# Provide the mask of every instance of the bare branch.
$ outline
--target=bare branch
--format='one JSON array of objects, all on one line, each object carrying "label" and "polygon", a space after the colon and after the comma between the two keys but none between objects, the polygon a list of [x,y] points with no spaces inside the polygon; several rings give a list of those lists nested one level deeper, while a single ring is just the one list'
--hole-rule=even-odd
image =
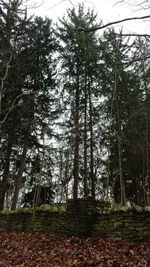
[{"label": "bare branch", "polygon": [[124,2],[124,0],[119,0],[113,5],[115,6],[119,4],[125,3]]},{"label": "bare branch", "polygon": [[150,56],[145,57],[147,56],[143,57],[139,57],[135,58],[130,61],[125,63],[125,65],[124,63],[125,67],[128,67],[132,65],[132,64],[136,62],[145,61],[149,59],[150,59]]},{"label": "bare branch", "polygon": [[101,26],[94,27],[87,30],[80,28],[78,28],[79,31],[88,32],[90,32],[103,29],[108,27],[114,25],[122,23],[129,21],[136,20],[143,20],[150,19],[150,15],[146,15],[148,16],[133,17],[127,18],[121,20],[110,22]]},{"label": "bare branch", "polygon": [[38,4],[34,3],[30,4],[30,0],[27,0],[25,1],[21,4],[25,7],[27,7],[27,9],[37,9],[43,5],[44,5],[45,0],[41,0],[41,3]]},{"label": "bare branch", "polygon": [[131,1],[132,0],[129,1],[125,0],[127,1],[123,0],[119,0],[113,5],[115,6],[119,4],[126,3],[130,6],[137,9],[135,10],[137,11],[142,10],[146,10],[150,8],[150,5],[149,0],[145,0],[136,2],[136,1],[134,2],[133,0]]},{"label": "bare branch", "polygon": [[46,10],[50,10],[58,6],[64,2],[68,0],[62,0],[57,3],[46,9],[43,10],[45,11]]},{"label": "bare branch", "polygon": [[0,115],[1,113],[1,106],[2,102],[1,104],[2,100],[2,96],[4,88],[4,83],[7,77],[9,68],[9,65],[12,59],[13,55],[13,50],[10,55],[9,59],[6,64],[6,69],[4,75],[1,80],[0,91]]},{"label": "bare branch", "polygon": [[150,34],[140,34],[136,33],[126,34],[120,33],[116,33],[117,36],[132,37],[146,37],[150,38]]},{"label": "bare branch", "polygon": [[32,92],[25,94],[24,93],[17,96],[12,103],[7,112],[3,120],[1,121],[0,122],[0,132],[3,124],[4,124],[10,113],[13,109],[15,107],[19,105],[17,104],[16,106],[16,101],[20,98],[24,96],[30,95],[34,94],[33,95],[37,93],[39,91],[33,92]]}]

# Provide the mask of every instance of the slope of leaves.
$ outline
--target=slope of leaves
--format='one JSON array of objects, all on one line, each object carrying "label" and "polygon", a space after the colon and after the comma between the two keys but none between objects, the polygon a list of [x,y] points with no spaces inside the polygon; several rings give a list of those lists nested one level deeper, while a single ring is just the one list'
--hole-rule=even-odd
[{"label": "slope of leaves", "polygon": [[2,232],[0,235],[0,266],[7,267],[14,267],[12,266],[21,267],[27,266],[38,267],[80,267],[93,266],[102,267],[133,266],[150,267],[150,248],[149,244],[143,243],[136,243],[124,241],[118,241],[106,240],[96,237],[92,237],[85,239],[81,239],[77,237],[72,237],[70,238],[42,233],[14,233]]}]

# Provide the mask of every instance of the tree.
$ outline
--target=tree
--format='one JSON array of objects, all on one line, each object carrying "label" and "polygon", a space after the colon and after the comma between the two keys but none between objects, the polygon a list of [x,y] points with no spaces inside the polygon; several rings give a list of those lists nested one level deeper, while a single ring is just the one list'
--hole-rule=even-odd
[{"label": "tree", "polygon": [[[39,137],[37,135],[37,142],[40,142],[40,137],[45,135],[49,135],[50,130],[48,126],[49,117],[52,121],[52,112],[49,110],[55,100],[53,93],[49,90],[53,90],[54,81],[52,77],[53,73],[52,68],[55,66],[52,62],[52,56],[54,49],[54,44],[55,46],[53,35],[51,28],[51,21],[47,19],[35,18],[35,20],[31,26],[29,30],[28,36],[29,40],[28,47],[22,52],[21,57],[25,58],[24,67],[25,75],[24,85],[24,89],[31,92],[30,98],[33,104],[27,109],[26,114],[25,121],[29,132],[26,136],[31,143],[30,136],[33,132],[38,133]],[[19,194],[17,187],[21,181],[22,173],[20,169],[22,169],[21,164],[20,167],[19,172],[16,179],[16,183],[13,200],[12,201],[12,210],[16,207]],[[24,151],[25,147],[27,147],[31,144],[26,145],[26,140],[24,146],[21,163],[25,162]]]},{"label": "tree", "polygon": [[[96,88],[96,78],[94,82],[94,77],[98,71],[98,48],[96,35],[77,31],[77,27],[83,27],[84,29],[88,29],[97,22],[95,22],[96,17],[93,12],[88,10],[85,14],[83,5],[79,5],[78,10],[73,9],[68,11],[68,21],[64,18],[60,21],[59,32],[56,32],[62,43],[60,47],[61,58],[62,62],[62,70],[65,77],[64,89],[66,89],[67,93],[70,97],[71,104],[72,106],[70,115],[73,119],[74,147],[74,160],[73,175],[74,179],[73,194],[74,199],[77,199],[78,195],[79,177],[83,175],[83,185],[84,196],[87,196],[89,192],[89,186],[88,167],[89,169],[88,155],[87,153],[89,145],[88,135],[89,129],[89,104],[91,110],[92,108],[91,100],[92,94],[89,88],[94,87],[94,83]],[[80,152],[83,147],[83,164],[82,161],[82,156]],[[92,124],[91,122],[90,130],[92,136]],[[93,168],[93,160],[91,160],[91,168]],[[90,119],[92,121],[92,111]],[[81,138],[83,134],[83,143]],[[91,155],[93,152],[91,148]],[[92,169],[91,174],[94,173]],[[91,143],[93,137],[91,137]]]},{"label": "tree", "polygon": [[106,108],[106,135],[108,136],[106,140],[108,156],[107,160],[109,165],[108,166],[108,176],[114,179],[114,184],[112,183],[111,187],[115,189],[115,188],[114,185],[119,188],[120,193],[117,192],[118,201],[122,204],[126,204],[125,182],[124,159],[124,129],[125,127],[124,118],[128,117],[129,104],[130,98],[130,87],[132,82],[131,75],[125,68],[125,63],[128,59],[127,50],[128,52],[129,47],[124,41],[121,36],[119,37],[116,36],[114,31],[104,32],[104,36],[101,42],[102,52],[102,59],[106,67],[103,67],[103,72],[101,76],[102,82],[102,92],[105,100],[104,100],[103,104]]},{"label": "tree", "polygon": [[[14,130],[15,129],[11,128],[12,124],[12,120],[9,116],[14,107],[18,104],[20,92],[19,87],[18,87],[18,91],[13,88],[12,83],[11,75],[15,76],[15,72],[16,68],[10,73],[10,67],[14,66],[14,61],[18,53],[20,53],[21,35],[23,36],[25,28],[28,23],[26,16],[25,10],[20,8],[22,1],[14,0],[12,1],[0,1],[0,42],[0,52],[1,50],[0,59],[0,63],[1,67],[0,74],[1,79],[0,88],[0,131],[1,145],[0,149],[1,153],[1,161],[4,161],[4,169],[1,181],[0,209],[3,209],[5,194],[8,187],[8,179],[10,164],[11,155],[12,151],[13,141],[12,135],[14,134]],[[21,80],[19,76],[17,80],[18,85]],[[6,141],[5,135],[9,136]],[[4,147],[6,142],[6,150]],[[9,85],[7,84],[9,79]],[[6,124],[6,119],[7,121],[7,127]],[[8,122],[9,124],[9,130],[8,127]]]},{"label": "tree", "polygon": [[[150,115],[148,106],[149,106],[149,61],[148,59],[141,61],[135,61],[134,66],[134,71],[139,78],[139,87],[138,102],[135,109],[134,113],[130,117],[130,119],[128,123],[130,128],[130,133],[132,128],[134,132],[134,138],[136,141],[135,147],[131,152],[135,151],[135,156],[132,158],[135,159],[136,165],[131,161],[130,171],[133,167],[134,171],[131,177],[135,177],[133,182],[133,186],[136,190],[134,192],[135,198],[135,202],[140,205],[147,205],[149,202],[149,147],[150,149],[149,142],[149,123]],[[136,51],[136,57],[145,57],[149,52],[149,38],[147,41],[145,38],[141,39],[142,38],[137,38],[135,43]],[[130,148],[132,145],[130,140],[130,142]]]},{"label": "tree", "polygon": [[[52,56],[56,44],[54,40],[53,32],[51,28],[51,21],[47,19],[38,18],[25,22],[20,23],[19,11],[20,13],[22,1],[11,1],[5,6],[6,10],[10,8],[10,4],[17,4],[15,22],[18,28],[18,33],[18,34],[14,42],[13,35],[10,38],[10,45],[15,43],[15,47],[13,50],[13,56],[9,62],[9,71],[8,71],[5,79],[5,83],[3,79],[3,89],[6,88],[3,91],[2,102],[2,109],[1,120],[3,123],[1,138],[1,147],[3,154],[0,161],[4,161],[4,166],[1,183],[3,195],[2,194],[1,209],[2,209],[4,205],[5,194],[8,187],[3,186],[8,183],[9,177],[13,177],[13,179],[9,182],[13,188],[12,209],[15,209],[18,201],[19,194],[22,184],[22,177],[25,170],[26,160],[33,147],[39,146],[42,133],[46,136],[50,136],[52,131],[48,125],[48,124],[56,115],[56,111],[53,116],[51,109],[54,105],[56,98],[53,93],[54,85],[53,75],[55,71],[54,62]],[[12,140],[8,147],[8,154],[6,151],[4,144],[8,142],[8,140]],[[16,29],[12,26],[12,35]],[[12,20],[14,19],[13,15],[14,15],[12,7]],[[4,58],[5,53],[1,54]],[[6,161],[5,158],[5,153],[7,156]],[[4,41],[4,37],[2,36],[2,40]],[[6,115],[4,111],[8,111]],[[5,32],[8,33],[8,28]],[[11,137],[13,133],[13,139]]]}]

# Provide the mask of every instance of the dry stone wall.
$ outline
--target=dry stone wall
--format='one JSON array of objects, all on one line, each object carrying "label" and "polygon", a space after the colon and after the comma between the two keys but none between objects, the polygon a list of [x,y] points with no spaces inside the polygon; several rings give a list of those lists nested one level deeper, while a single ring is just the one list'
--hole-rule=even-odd
[{"label": "dry stone wall", "polygon": [[150,212],[114,212],[116,213],[103,214],[97,215],[95,221],[93,225],[93,230],[92,234],[95,235],[100,235],[98,236],[114,239],[125,239],[133,241],[141,241],[150,242]]},{"label": "dry stone wall", "polygon": [[17,213],[0,214],[0,231],[26,231],[30,232],[32,231],[47,232],[61,235],[86,237],[89,236],[94,235],[107,238],[118,239],[125,239],[130,240],[150,242],[150,212],[146,211],[138,212],[133,211],[125,212],[122,211],[118,212],[108,212],[109,205],[107,204],[104,209],[104,203],[99,203],[90,199],[91,200],[84,199],[80,199],[75,202],[71,199],[68,203],[66,211],[61,212],[57,211],[53,211],[49,212],[40,210],[34,211],[26,211],[25,213],[20,211]]}]

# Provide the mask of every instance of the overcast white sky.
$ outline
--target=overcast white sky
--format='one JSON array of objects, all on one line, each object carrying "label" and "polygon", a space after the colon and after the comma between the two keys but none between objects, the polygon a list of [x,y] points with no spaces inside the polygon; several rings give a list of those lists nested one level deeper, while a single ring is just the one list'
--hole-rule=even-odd
[{"label": "overcast white sky", "polygon": [[[143,16],[148,15],[150,14],[150,9],[144,10],[142,9],[138,10],[138,8],[127,4],[127,2],[131,4],[131,2],[133,3],[140,1],[138,0],[125,0],[120,3],[116,4],[117,0],[34,0],[30,0],[34,5],[35,8],[31,10],[35,15],[46,16],[50,18],[55,22],[56,21],[58,17],[62,17],[66,12],[66,9],[69,8],[75,7],[80,3],[84,2],[85,6],[85,7],[93,9],[98,13],[98,20],[102,20],[104,25],[105,24],[109,22],[118,20],[123,19],[127,17]],[[114,27],[117,29],[123,27],[124,32],[140,33],[141,34],[145,33],[150,34],[150,20],[146,22],[140,21],[134,21],[126,22],[117,26]]]}]

